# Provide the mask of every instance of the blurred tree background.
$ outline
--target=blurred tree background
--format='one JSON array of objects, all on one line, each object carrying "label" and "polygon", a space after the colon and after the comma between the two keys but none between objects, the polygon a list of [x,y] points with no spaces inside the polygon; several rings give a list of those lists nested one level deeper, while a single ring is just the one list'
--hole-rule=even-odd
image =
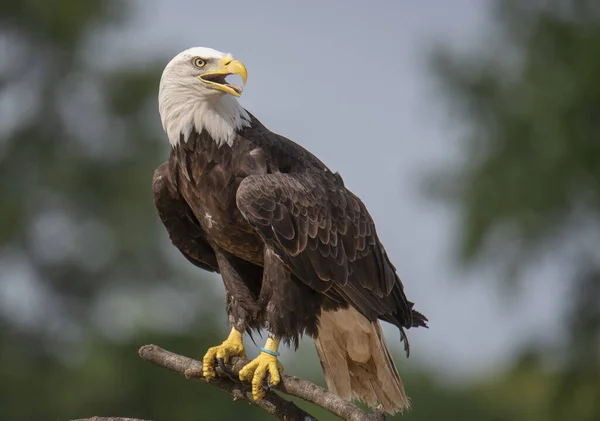
[{"label": "blurred tree background", "polygon": [[[441,51],[434,56],[434,67],[444,90],[440,96],[448,100],[451,118],[459,122],[465,140],[460,147],[464,160],[440,177],[435,189],[441,196],[456,203],[461,215],[459,258],[466,264],[485,264],[499,269],[510,290],[527,281],[526,268],[536,265],[549,256],[567,269],[568,292],[563,299],[568,307],[561,326],[548,327],[563,337],[559,348],[533,343],[523,356],[524,370],[533,364],[547,368],[553,378],[539,384],[544,391],[543,406],[538,407],[540,419],[600,420],[600,54],[600,2],[592,0],[552,0],[526,1],[506,0],[495,2],[496,25],[483,51],[475,51],[468,55]],[[540,390],[516,383],[513,392],[539,394]]]},{"label": "blurred tree background", "polygon": [[[172,248],[152,206],[151,174],[169,153],[155,108],[159,74],[169,57],[155,57],[148,61],[115,66],[101,41],[105,32],[128,22],[127,2],[114,0],[3,0],[0,11],[0,421],[66,420],[97,415],[129,416],[156,420],[265,420],[265,414],[210,387],[188,381],[138,359],[137,347],[149,342],[186,355],[200,357],[206,348],[222,341],[226,326],[221,283],[194,269]],[[510,370],[468,385],[442,384],[425,368],[404,374],[415,409],[398,420],[600,420],[600,275],[598,229],[600,202],[600,3],[593,1],[498,1],[495,27],[487,49],[466,56],[445,51],[436,53],[432,62],[454,114],[468,129],[463,148],[465,160],[451,173],[453,182],[439,186],[439,192],[456,201],[463,215],[463,259],[469,263],[483,259],[509,269],[506,278],[520,280],[518,269],[550,252],[561,256],[576,269],[570,278],[569,314],[565,316],[564,339],[559,350],[541,345],[527,349]],[[317,361],[306,362],[308,378],[323,384]],[[313,408],[309,409],[322,420],[334,419]]]}]

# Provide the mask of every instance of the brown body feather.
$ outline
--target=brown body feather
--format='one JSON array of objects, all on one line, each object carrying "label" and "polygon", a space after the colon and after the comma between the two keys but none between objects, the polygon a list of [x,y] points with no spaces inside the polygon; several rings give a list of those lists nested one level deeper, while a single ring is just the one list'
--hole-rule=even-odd
[{"label": "brown body feather", "polygon": [[[231,324],[241,330],[267,328],[272,333],[297,346],[299,338],[306,333],[317,339],[323,353],[329,348],[319,327],[319,316],[323,314],[327,331],[339,325],[341,315],[355,314],[354,320],[364,333],[373,362],[348,366],[352,373],[363,372],[351,382],[353,394],[371,403],[374,395],[385,407],[400,409],[406,407],[404,392],[368,395],[358,391],[359,386],[375,389],[394,384],[401,389],[401,382],[386,347],[377,319],[385,320],[397,326],[408,349],[404,328],[426,325],[426,318],[412,309],[413,305],[405,296],[402,284],[377,235],[373,221],[363,203],[345,187],[340,176],[331,172],[322,162],[297,144],[268,130],[252,117],[251,126],[240,130],[232,146],[224,144],[219,147],[206,132],[194,133],[173,148],[169,161],[158,168],[154,177],[154,196],[157,209],[174,245],[193,263],[202,268],[221,273],[227,293],[227,309]],[[380,383],[362,384],[366,374],[380,378]],[[350,312],[326,313],[345,309],[354,309]],[[346,349],[351,356],[356,344]],[[384,400],[399,400],[394,404]]]}]

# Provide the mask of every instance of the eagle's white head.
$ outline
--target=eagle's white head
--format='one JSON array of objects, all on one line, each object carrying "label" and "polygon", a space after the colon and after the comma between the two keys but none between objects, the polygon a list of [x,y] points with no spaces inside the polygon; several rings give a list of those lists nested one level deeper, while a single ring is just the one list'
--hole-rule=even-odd
[{"label": "eagle's white head", "polygon": [[244,85],[248,76],[245,66],[229,54],[203,47],[195,47],[181,52],[170,61],[164,70],[160,82],[158,100],[162,124],[172,146],[176,146],[179,142],[182,134],[185,142],[194,130],[200,133],[204,130],[220,145],[224,143],[232,144],[236,135],[236,131],[244,126],[249,126],[250,116],[235,98],[242,94],[242,88],[228,83],[224,78],[233,74],[241,75]]}]

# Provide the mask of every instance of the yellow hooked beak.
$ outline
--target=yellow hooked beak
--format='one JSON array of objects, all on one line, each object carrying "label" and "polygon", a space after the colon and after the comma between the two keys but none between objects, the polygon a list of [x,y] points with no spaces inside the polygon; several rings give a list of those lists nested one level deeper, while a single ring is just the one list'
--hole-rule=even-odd
[{"label": "yellow hooked beak", "polygon": [[208,84],[212,88],[232,95],[238,97],[242,94],[243,88],[239,86],[227,83],[226,77],[230,75],[240,75],[245,86],[247,79],[247,70],[244,64],[230,56],[226,56],[220,61],[221,69],[213,72],[209,72],[199,75],[200,80]]}]

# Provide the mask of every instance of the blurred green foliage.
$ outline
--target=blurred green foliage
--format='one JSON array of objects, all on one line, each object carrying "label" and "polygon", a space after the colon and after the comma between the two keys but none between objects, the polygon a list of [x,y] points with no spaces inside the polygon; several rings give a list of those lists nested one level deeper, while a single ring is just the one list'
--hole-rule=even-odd
[{"label": "blurred green foliage", "polygon": [[[207,347],[222,341],[225,317],[221,285],[193,268],[171,247],[153,208],[150,182],[154,168],[164,160],[169,149],[159,126],[156,97],[159,74],[168,57],[150,57],[144,64],[116,60],[106,35],[127,22],[129,2],[113,0],[3,0],[0,9],[0,421],[68,420],[96,415],[140,417],[157,421],[266,419],[265,413],[244,403],[234,403],[221,391],[187,380],[139,360],[136,350],[145,343],[156,343],[177,353],[199,357]],[[600,42],[597,6],[578,14],[562,3],[542,9],[503,2],[499,13],[501,34],[507,45],[490,56],[467,61],[446,56],[437,63],[452,97],[458,101],[473,127],[473,140],[465,150],[470,158],[456,185],[465,210],[465,254],[474,255],[498,223],[510,223],[522,247],[545,244],[549,235],[559,238],[571,223],[597,222],[599,174],[597,138],[600,59],[594,49]],[[415,408],[400,420],[546,420],[559,413],[566,420],[598,420],[598,352],[594,354],[598,319],[591,318],[600,291],[588,293],[600,278],[594,270],[582,270],[570,338],[565,369],[553,372],[542,366],[544,350],[534,350],[501,376],[468,385],[442,385],[428,371],[401,371]],[[322,377],[313,353],[308,378],[322,384]],[[317,408],[309,408],[321,420],[335,419]]]},{"label": "blurred green foliage", "polygon": [[544,0],[531,2],[508,0],[495,2],[495,27],[483,48],[466,55],[441,50],[435,56],[433,62],[452,113],[466,137],[461,150],[463,157],[457,168],[441,176],[436,192],[456,203],[461,212],[462,224],[461,257],[465,263],[485,262],[502,268],[505,280],[528,282],[521,269],[540,263],[542,257],[550,256],[564,268],[570,288],[564,299],[567,309],[563,325],[554,327],[557,332],[566,331],[561,350],[549,350],[539,343],[537,352],[555,361],[555,381],[539,381],[544,399],[531,397],[548,410],[544,419],[600,420],[600,53],[600,2],[593,0]]}]

